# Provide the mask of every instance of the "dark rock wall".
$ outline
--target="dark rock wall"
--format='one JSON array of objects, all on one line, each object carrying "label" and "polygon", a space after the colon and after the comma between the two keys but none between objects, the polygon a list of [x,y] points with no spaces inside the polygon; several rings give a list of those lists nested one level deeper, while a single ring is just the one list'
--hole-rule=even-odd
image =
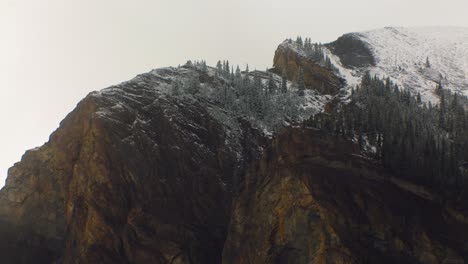
[{"label": "dark rock wall", "polygon": [[67,263],[220,263],[230,212],[232,196],[236,191],[247,164],[257,157],[266,141],[248,122],[240,120],[237,142],[233,141],[231,128],[226,126],[208,112],[208,103],[189,98],[177,98],[165,95],[152,88],[151,74],[102,93],[93,93],[86,97],[62,123],[60,127],[43,147],[25,154],[22,161],[11,168],[6,187],[0,192],[0,242],[0,256],[9,263],[50,263],[57,261]]},{"label": "dark rock wall", "polygon": [[332,52],[340,58],[341,62],[345,67],[350,68],[362,68],[370,66],[375,66],[375,59],[370,49],[367,44],[360,39],[356,33],[349,33],[351,34],[346,34],[340,37],[335,41],[326,45]]},{"label": "dark rock wall", "polygon": [[315,130],[298,128],[287,130],[274,141],[261,160],[248,171],[244,188],[234,203],[228,237],[224,250],[223,263],[296,263],[464,263],[468,256],[466,240],[468,236],[468,222],[462,217],[456,217],[437,202],[408,188],[404,188],[392,182],[391,175],[386,174],[382,168],[357,154],[353,145]]}]

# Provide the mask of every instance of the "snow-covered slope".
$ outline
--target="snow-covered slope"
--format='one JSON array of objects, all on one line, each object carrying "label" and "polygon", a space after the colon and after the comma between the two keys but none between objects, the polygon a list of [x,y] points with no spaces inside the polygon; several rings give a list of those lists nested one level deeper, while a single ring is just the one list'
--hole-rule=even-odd
[{"label": "snow-covered slope", "polygon": [[[356,33],[346,34],[362,42],[371,52],[375,62],[373,66],[357,67],[344,67],[339,59],[344,56],[333,56],[333,48],[325,50],[339,69],[341,74],[347,81],[349,87],[356,85],[365,70],[369,70],[372,75],[377,75],[383,78],[389,77],[399,85],[410,89],[415,93],[420,92],[424,100],[436,102],[438,101],[433,92],[437,82],[441,81],[444,87],[468,96],[468,28],[458,27],[430,27],[412,28],[386,27],[386,28]],[[430,67],[425,63],[427,58],[429,59]]]}]

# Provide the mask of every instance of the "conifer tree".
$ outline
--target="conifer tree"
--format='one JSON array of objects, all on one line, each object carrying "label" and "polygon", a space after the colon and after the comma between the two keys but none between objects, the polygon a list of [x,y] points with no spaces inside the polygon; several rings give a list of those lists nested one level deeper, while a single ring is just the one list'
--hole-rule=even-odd
[{"label": "conifer tree", "polygon": [[229,62],[227,59],[225,66],[225,76],[228,77],[230,73],[230,67]]},{"label": "conifer tree", "polygon": [[297,45],[301,48],[303,48],[303,41],[301,36],[298,36],[296,40]]},{"label": "conifer tree", "polygon": [[287,80],[286,73],[283,69],[282,78],[281,89],[281,93],[287,93]]},{"label": "conifer tree", "polygon": [[220,60],[219,59],[216,65],[217,73],[217,75],[220,75],[222,73],[223,69],[223,68],[222,64]]},{"label": "conifer tree", "polygon": [[431,66],[429,59],[429,57],[426,58],[425,66],[428,68],[432,67]]},{"label": "conifer tree", "polygon": [[298,95],[300,96],[304,96],[305,94],[305,86],[304,73],[302,69],[303,68],[300,68],[299,73],[297,84],[298,88]]},{"label": "conifer tree", "polygon": [[272,74],[269,74],[268,87],[269,88],[265,91],[267,91],[269,95],[275,94],[277,89],[277,86]]},{"label": "conifer tree", "polygon": [[193,76],[189,78],[184,85],[185,91],[190,94],[194,95],[198,93],[199,93],[201,87],[200,84],[199,78],[195,76]]}]

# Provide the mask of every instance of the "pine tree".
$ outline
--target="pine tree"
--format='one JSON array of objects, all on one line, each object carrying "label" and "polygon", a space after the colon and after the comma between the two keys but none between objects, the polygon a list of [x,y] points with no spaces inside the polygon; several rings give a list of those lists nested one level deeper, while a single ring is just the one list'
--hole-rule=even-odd
[{"label": "pine tree", "polygon": [[439,113],[439,127],[441,128],[445,128],[445,113],[446,109],[445,94],[442,89],[440,96]]},{"label": "pine tree", "polygon": [[303,41],[301,36],[298,36],[296,40],[296,44],[297,43],[299,47],[303,48]]},{"label": "pine tree", "polygon": [[230,73],[230,67],[228,59],[226,62],[225,69],[225,76],[228,77]]},{"label": "pine tree", "polygon": [[298,88],[298,95],[300,96],[304,96],[305,94],[305,86],[304,73],[302,69],[303,68],[300,68],[299,73],[297,84]]},{"label": "pine tree", "polygon": [[269,95],[272,95],[276,93],[277,87],[277,86],[272,74],[269,74],[268,87],[269,88],[265,91],[267,91]]},{"label": "pine tree", "polygon": [[281,89],[281,93],[287,93],[287,80],[286,73],[283,69],[282,78]]},{"label": "pine tree", "polygon": [[190,94],[194,95],[200,92],[201,87],[200,84],[199,78],[195,76],[193,76],[189,78],[184,85],[185,91]]},{"label": "pine tree", "polygon": [[417,98],[417,103],[420,104],[422,103],[421,95],[418,91]]},{"label": "pine tree", "polygon": [[428,58],[427,56],[425,64],[426,68],[431,68],[431,64],[429,60],[429,56]]},{"label": "pine tree", "polygon": [[179,96],[181,93],[181,86],[182,86],[178,80],[174,80],[171,84],[171,94],[175,96]]},{"label": "pine tree", "polygon": [[241,75],[241,71],[238,65],[237,65],[235,73],[235,78],[238,79],[242,77]]},{"label": "pine tree", "polygon": [[222,71],[223,71],[223,67],[221,62],[219,59],[216,65],[217,73],[216,71],[217,75],[221,75]]}]

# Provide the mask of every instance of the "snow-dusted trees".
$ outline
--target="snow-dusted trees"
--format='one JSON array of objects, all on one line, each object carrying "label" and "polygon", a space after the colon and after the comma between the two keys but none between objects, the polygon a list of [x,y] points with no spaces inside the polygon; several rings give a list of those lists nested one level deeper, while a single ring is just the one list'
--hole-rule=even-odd
[{"label": "snow-dusted trees", "polygon": [[[285,76],[281,81],[275,79],[273,74],[266,72],[255,71],[249,72],[248,64],[243,73],[237,65],[234,73],[231,72],[229,82],[220,87],[216,87],[213,92],[213,99],[224,107],[237,113],[246,116],[258,125],[271,129],[279,128],[284,121],[289,121],[296,120],[301,112],[300,106],[303,99],[299,97],[296,91],[290,93],[287,89],[287,81]],[[279,89],[282,93],[277,93]]]},{"label": "snow-dusted trees", "polygon": [[300,68],[299,73],[298,79],[297,81],[298,95],[300,96],[304,96],[305,94],[305,85],[304,72],[302,68]]},{"label": "snow-dusted trees", "polygon": [[184,84],[184,89],[186,93],[194,95],[200,92],[201,87],[200,82],[198,76],[191,76]]},{"label": "snow-dusted trees", "polygon": [[283,71],[282,76],[281,89],[281,93],[287,93],[288,89],[287,91],[287,80],[286,73],[287,72]]},{"label": "snow-dusted trees", "polygon": [[[267,71],[249,71],[249,66],[242,72],[238,65],[235,69],[228,61],[218,61],[215,70],[215,75],[218,78],[210,78],[209,74],[213,72],[208,69],[204,60],[187,63],[183,66],[196,71],[187,72],[188,76],[183,82],[181,79],[174,79],[169,88],[170,94],[174,96],[183,96],[188,95],[198,98],[204,97],[214,101],[214,103],[231,112],[248,118],[257,126],[271,130],[275,130],[280,128],[286,122],[298,121],[300,117],[306,115],[302,107],[305,99],[299,95],[304,94],[305,85],[298,85],[304,88],[299,92],[297,88],[297,83],[293,88],[288,90],[288,83],[285,72],[281,77]],[[304,80],[302,70],[300,79]],[[202,79],[204,84],[199,83]]]},{"label": "snow-dusted trees", "polygon": [[216,70],[218,71],[216,71],[219,76],[223,71],[223,66],[220,60],[219,60],[216,65]]},{"label": "snow-dusted trees", "polygon": [[296,42],[299,47],[303,48],[303,41],[301,36],[299,36],[296,38]]},{"label": "snow-dusted trees", "polygon": [[206,61],[202,60],[200,64],[200,68],[202,71],[206,73],[208,70],[207,66]]},{"label": "snow-dusted trees", "polygon": [[224,70],[224,72],[225,76],[229,76],[230,72],[230,67],[228,59],[225,63]]},{"label": "snow-dusted trees", "polygon": [[181,95],[182,91],[181,90],[183,85],[182,84],[179,80],[174,80],[171,84],[171,90],[170,90],[172,95],[177,96]]},{"label": "snow-dusted trees", "polygon": [[310,38],[305,38],[304,42],[302,41],[302,37],[298,36],[295,43],[299,49],[303,51],[309,59],[318,64],[331,70],[332,71],[337,72],[338,70],[333,64],[330,59],[325,53],[321,44],[316,43],[312,43]]},{"label": "snow-dusted trees", "polygon": [[226,84],[225,84],[213,90],[213,94],[212,95],[215,101],[219,102],[223,107],[227,108],[231,108],[233,104],[234,104],[236,99],[236,95],[234,89],[230,86]]},{"label": "snow-dusted trees", "polygon": [[360,87],[352,94],[350,103],[330,115],[319,115],[311,120],[311,124],[326,131],[348,139],[355,140],[366,154],[373,156],[394,173],[409,180],[459,192],[457,188],[465,184],[464,192],[468,194],[468,173],[467,169],[468,153],[468,120],[467,113],[462,106],[468,104],[468,98],[452,93],[441,86],[436,89],[440,99],[439,106],[434,107],[430,104],[423,103],[417,96],[412,96],[409,90],[400,88],[389,80],[384,81],[366,74],[362,80]]},{"label": "snow-dusted trees", "polygon": [[273,75],[271,74],[270,73],[268,83],[268,87],[266,91],[268,95],[272,95],[275,94],[278,88],[276,82],[273,78]]}]

